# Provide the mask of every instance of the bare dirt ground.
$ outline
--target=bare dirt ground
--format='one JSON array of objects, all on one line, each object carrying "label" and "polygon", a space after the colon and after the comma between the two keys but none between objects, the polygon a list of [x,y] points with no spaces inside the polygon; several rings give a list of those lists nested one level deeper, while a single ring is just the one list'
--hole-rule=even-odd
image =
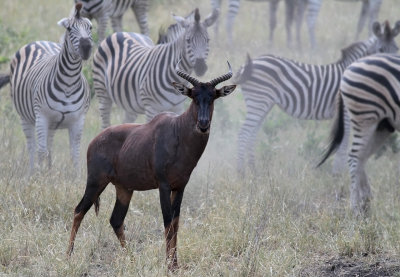
[{"label": "bare dirt ground", "polygon": [[365,256],[359,257],[338,257],[327,260],[323,263],[319,262],[305,267],[299,272],[299,276],[313,276],[336,277],[338,276],[343,277],[357,276],[364,277],[399,276],[400,276],[400,259],[389,256],[381,255],[372,259],[366,253]]}]

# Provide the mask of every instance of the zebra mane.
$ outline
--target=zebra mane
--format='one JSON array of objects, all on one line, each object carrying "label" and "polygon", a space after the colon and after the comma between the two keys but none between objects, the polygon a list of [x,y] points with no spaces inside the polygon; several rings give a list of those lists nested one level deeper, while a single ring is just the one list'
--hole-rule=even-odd
[{"label": "zebra mane", "polygon": [[340,50],[342,55],[338,62],[344,61],[350,57],[355,56],[353,55],[360,51],[361,50],[359,49],[364,48],[366,51],[368,47],[367,45],[368,44],[363,41],[358,41],[360,42],[356,42]]},{"label": "zebra mane", "polygon": [[178,36],[177,34],[181,31],[182,28],[176,23],[171,25],[167,27],[169,28],[165,28],[165,26],[161,26],[159,30],[159,36],[157,42],[157,44],[165,44],[175,40]]}]

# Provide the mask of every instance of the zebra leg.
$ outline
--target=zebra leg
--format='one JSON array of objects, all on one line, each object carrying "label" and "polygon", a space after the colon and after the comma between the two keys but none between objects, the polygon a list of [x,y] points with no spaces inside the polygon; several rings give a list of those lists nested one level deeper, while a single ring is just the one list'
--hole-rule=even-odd
[{"label": "zebra leg", "polygon": [[142,34],[150,36],[149,35],[149,29],[147,16],[149,8],[149,1],[145,0],[136,0],[134,4],[131,7],[134,13]]},{"label": "zebra leg", "polygon": [[47,137],[48,150],[49,154],[48,155],[48,168],[49,170],[52,166],[52,147],[54,139],[55,131],[57,130],[53,129],[49,129],[48,132],[48,139]]},{"label": "zebra leg", "polygon": [[131,123],[135,122],[137,118],[137,114],[135,113],[130,112],[126,111],[125,112],[125,116],[124,123]]},{"label": "zebra leg", "polygon": [[352,182],[350,191],[351,209],[357,214],[364,214],[368,213],[371,199],[371,190],[365,170],[365,164],[369,157],[382,145],[386,138],[390,135],[391,131],[381,124],[386,122],[384,120],[380,123],[365,128],[358,126],[354,128],[352,146],[349,155],[349,164],[351,179]]},{"label": "zebra leg", "polygon": [[[218,41],[219,33],[220,16],[219,15],[215,22],[214,27],[215,37],[215,41]],[[213,9],[219,9],[220,11],[221,5],[221,0],[211,0],[211,5]]]},{"label": "zebra leg", "polygon": [[269,4],[269,25],[270,29],[269,38],[269,47],[272,47],[273,43],[273,39],[274,31],[276,27],[277,21],[276,15],[278,6],[279,0],[271,0]]},{"label": "zebra leg", "polygon": [[112,100],[107,93],[106,89],[102,86],[103,84],[97,84],[97,86],[95,82],[94,86],[95,88],[95,93],[99,102],[99,109],[102,122],[102,129],[104,129],[110,126],[110,118],[111,114]]},{"label": "zebra leg", "polygon": [[48,121],[46,117],[40,114],[36,115],[36,131],[38,150],[38,154],[39,166],[41,169],[43,165],[43,161],[49,156],[47,141],[48,143],[48,134],[49,128]]},{"label": "zebra leg", "polygon": [[308,0],[307,19],[307,23],[309,36],[311,49],[315,49],[316,48],[315,29],[316,22],[319,12],[321,6],[322,0]]},{"label": "zebra leg", "polygon": [[369,0],[363,0],[362,3],[361,11],[358,23],[357,25],[356,38],[358,41],[359,35],[360,35],[363,28],[365,24],[369,9],[370,5]]},{"label": "zebra leg", "polygon": [[296,3],[292,0],[285,0],[285,23],[287,39],[287,46],[290,50],[292,47],[292,32],[291,32],[294,14],[295,7]]},{"label": "zebra leg", "polygon": [[98,27],[98,44],[105,38],[106,30],[107,30],[108,20],[109,18],[107,14],[102,14],[100,17],[96,18],[97,23]]},{"label": "zebra leg", "polygon": [[122,15],[120,16],[111,17],[111,22],[113,31],[116,32],[120,32],[124,31],[122,29]]},{"label": "zebra leg", "polygon": [[79,170],[79,161],[80,149],[80,145],[82,134],[84,123],[85,116],[83,114],[77,121],[68,128],[69,130],[69,135],[70,153],[73,163],[74,166],[76,170]]},{"label": "zebra leg", "polygon": [[245,170],[245,164],[246,153],[248,156],[248,160],[250,168],[254,171],[255,169],[255,162],[254,149],[255,141],[257,133],[265,118],[268,113],[273,106],[274,103],[259,103],[247,101],[246,100],[247,112],[245,121],[240,130],[238,138],[239,145],[238,148],[238,162],[237,167],[240,175],[244,176]]},{"label": "zebra leg", "polygon": [[36,148],[35,133],[35,126],[33,125],[29,122],[23,119],[21,120],[23,131],[24,132],[27,142],[27,149],[29,154],[29,158],[30,174],[31,176],[34,172],[35,152]]},{"label": "zebra leg", "polygon": [[346,166],[347,150],[350,137],[350,119],[348,113],[346,109],[344,109],[344,135],[341,143],[335,156],[333,163],[332,173],[333,175],[337,175],[340,173],[344,172]]},{"label": "zebra leg", "polygon": [[241,0],[229,0],[228,12],[227,16],[226,25],[227,35],[228,43],[230,46],[233,42],[233,27],[234,21],[239,9],[240,1]]},{"label": "zebra leg", "polygon": [[299,0],[296,7],[295,21],[296,35],[296,45],[298,50],[300,51],[302,50],[301,35],[301,29],[303,21],[304,13],[307,6],[307,0]]}]

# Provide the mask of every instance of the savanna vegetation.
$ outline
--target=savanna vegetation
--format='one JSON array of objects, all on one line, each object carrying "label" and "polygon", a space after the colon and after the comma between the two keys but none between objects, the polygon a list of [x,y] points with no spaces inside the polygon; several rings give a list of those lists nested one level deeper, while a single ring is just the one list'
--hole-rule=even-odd
[{"label": "savanna vegetation", "polygon": [[[295,120],[274,107],[259,133],[257,147],[257,174],[248,174],[243,180],[238,176],[235,163],[238,131],[245,115],[245,108],[239,86],[237,91],[216,104],[209,143],[187,186],[183,200],[178,239],[178,255],[181,268],[175,274],[179,276],[400,276],[400,202],[399,161],[395,151],[389,149],[369,162],[368,168],[373,194],[371,214],[368,218],[354,218],[349,207],[349,178],[347,173],[334,178],[330,173],[331,166],[329,162],[319,169],[314,168],[328,140],[330,123]],[[135,192],[125,221],[128,245],[126,250],[122,250],[109,223],[115,199],[115,190],[110,184],[102,195],[99,216],[95,217],[94,208],[88,212],[78,233],[73,255],[68,259],[66,253],[74,209],[84,192],[86,176],[85,154],[89,142],[101,130],[97,99],[93,98],[86,120],[81,149],[81,171],[77,173],[70,162],[67,130],[61,130],[56,133],[54,144],[54,162],[51,170],[29,177],[26,143],[18,116],[13,109],[7,85],[0,93],[0,276],[164,276],[168,274],[165,262],[165,248],[162,217],[157,191]],[[211,28],[211,49],[208,61],[209,69],[202,81],[227,72],[226,59],[230,62],[236,72],[244,62],[248,51],[252,57],[266,53],[273,53],[311,63],[328,63],[336,61],[340,56],[340,49],[353,42],[361,3],[325,0],[318,18],[317,31],[318,50],[311,52],[306,50],[308,43],[307,31],[303,30],[303,52],[286,49],[284,22],[284,4],[280,3],[274,48],[267,48],[268,34],[268,3],[243,1],[234,26],[234,45],[226,45],[224,31],[227,1],[223,2],[220,37],[215,37]],[[17,49],[29,42],[36,40],[58,41],[64,31],[56,22],[70,13],[74,1],[20,0],[2,2],[0,10],[0,72],[7,72],[9,60]],[[185,15],[198,6],[203,17],[211,11],[210,1],[180,0],[154,0],[150,9],[149,20],[152,39],[156,42],[159,28],[174,22],[170,13]],[[392,24],[400,18],[399,0],[385,0],[382,5],[379,20],[388,19]],[[138,31],[133,15],[129,10],[124,19],[124,30]],[[123,114],[114,107],[112,117],[113,124],[122,123]],[[91,66],[89,61],[85,66],[85,75],[91,80]],[[395,138],[391,147],[397,151]],[[363,37],[368,37],[365,29]]]}]

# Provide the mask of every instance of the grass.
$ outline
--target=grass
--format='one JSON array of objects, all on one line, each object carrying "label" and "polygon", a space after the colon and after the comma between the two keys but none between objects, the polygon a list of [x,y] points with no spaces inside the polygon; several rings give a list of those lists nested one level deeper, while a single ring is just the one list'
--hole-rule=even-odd
[{"label": "grass", "polygon": [[[241,179],[237,176],[235,167],[237,134],[246,113],[239,87],[235,93],[216,104],[211,136],[206,150],[193,174],[185,192],[182,207],[178,247],[179,262],[182,266],[176,276],[323,276],[368,274],[400,276],[400,189],[397,157],[388,150],[378,159],[370,159],[368,170],[374,196],[371,216],[366,219],[353,218],[349,208],[349,178],[346,174],[335,178],[331,176],[329,163],[318,169],[313,168],[327,140],[331,122],[313,122],[296,120],[284,114],[277,107],[272,110],[259,133],[257,147],[257,174]],[[135,192],[125,221],[128,244],[126,251],[121,249],[108,221],[115,201],[115,193],[111,184],[102,195],[100,212],[97,218],[93,209],[88,212],[78,233],[74,253],[71,258],[65,257],[74,208],[83,195],[86,175],[85,154],[89,142],[100,130],[100,120],[97,101],[94,97],[86,119],[81,149],[81,169],[79,175],[74,171],[69,158],[66,130],[56,132],[54,147],[54,165],[51,171],[27,177],[27,152],[21,126],[6,87],[0,91],[0,192],[0,276],[163,276],[168,274],[166,269],[162,219],[157,191]],[[268,8],[266,3],[243,2],[234,29],[235,47],[230,50],[226,48],[223,23],[220,28],[221,37],[216,39],[211,29],[211,50],[208,62],[210,71],[201,79],[207,79],[226,72],[226,60],[230,61],[236,71],[245,60],[245,52],[254,56],[269,52],[311,63],[330,63],[340,58],[339,50],[353,41],[360,5],[333,1],[324,1],[317,25],[318,50],[314,53],[290,51],[285,48],[283,4],[280,4],[275,48],[266,49],[268,34]],[[34,40],[58,40],[63,31],[56,22],[69,14],[72,3],[40,0],[5,1],[0,12],[0,62],[0,72],[8,71],[8,60],[20,46]],[[173,23],[170,12],[185,16],[196,4],[195,0],[185,1],[154,1],[149,15],[150,31],[155,41],[159,25]],[[394,22],[399,11],[396,0],[385,0],[379,17]],[[124,18],[125,30],[138,30],[130,10]],[[114,107],[112,120],[114,124],[122,122],[123,114]],[[201,15],[210,11],[210,4],[206,0],[200,4]],[[226,0],[222,10],[223,19],[226,14]],[[90,79],[90,63],[85,71]],[[303,39],[306,45],[307,35],[304,30]]]}]

